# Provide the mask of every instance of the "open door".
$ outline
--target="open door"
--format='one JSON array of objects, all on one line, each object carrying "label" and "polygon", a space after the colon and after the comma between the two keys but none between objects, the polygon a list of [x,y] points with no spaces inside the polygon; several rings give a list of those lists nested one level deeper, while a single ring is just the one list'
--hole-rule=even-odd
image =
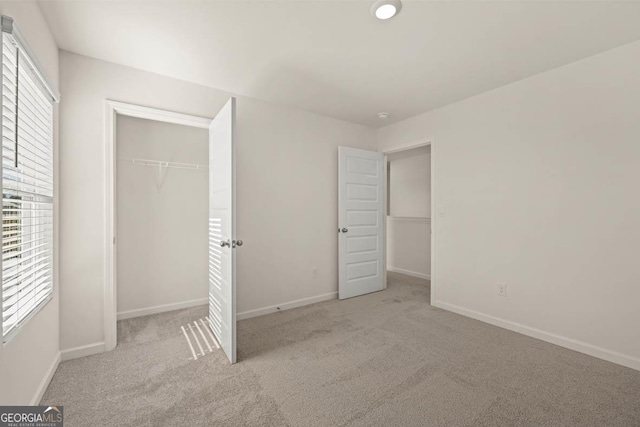
[{"label": "open door", "polygon": [[235,248],[242,245],[242,241],[236,241],[235,186],[235,120],[236,100],[232,97],[219,112],[209,126],[209,297],[209,320],[210,326],[218,341],[231,363],[236,363],[236,271]]},{"label": "open door", "polygon": [[383,271],[384,193],[384,155],[380,153],[345,147],[339,147],[339,286],[339,298],[344,299],[384,289]]}]

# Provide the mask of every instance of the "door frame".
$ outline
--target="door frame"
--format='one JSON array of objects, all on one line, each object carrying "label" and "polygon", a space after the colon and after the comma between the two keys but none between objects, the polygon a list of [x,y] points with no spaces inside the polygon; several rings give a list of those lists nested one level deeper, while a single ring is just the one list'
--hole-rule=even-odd
[{"label": "door frame", "polygon": [[104,225],[105,262],[104,279],[104,345],[105,351],[113,350],[117,344],[117,231],[116,220],[117,216],[116,195],[116,125],[117,115],[151,120],[192,127],[208,129],[210,122],[214,119],[116,101],[106,99],[105,104],[105,161],[104,176],[105,180],[104,197],[104,210],[105,214]]},{"label": "door frame", "polygon": [[430,227],[431,231],[430,240],[431,252],[430,256],[431,260],[430,283],[430,304],[434,305],[436,298],[436,285],[437,281],[436,270],[436,235],[437,227],[436,188],[436,146],[432,137],[427,139],[407,144],[396,145],[379,150],[384,156],[385,167],[384,168],[384,187],[385,207],[384,205],[385,219],[383,233],[383,241],[384,273],[384,287],[387,288],[387,237],[388,197],[388,155],[426,146],[430,146],[430,164],[431,168],[430,175],[431,198],[430,221]]}]

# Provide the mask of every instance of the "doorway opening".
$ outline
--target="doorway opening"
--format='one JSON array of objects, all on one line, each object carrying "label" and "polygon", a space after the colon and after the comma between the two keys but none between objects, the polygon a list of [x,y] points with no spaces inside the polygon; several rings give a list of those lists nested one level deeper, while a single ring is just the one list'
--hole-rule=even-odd
[{"label": "doorway opening", "polygon": [[188,307],[205,306],[208,302],[207,280],[208,154],[208,130],[210,119],[107,100],[107,186],[106,235],[112,237],[107,242],[105,297],[105,350],[113,350],[117,344],[117,322]]},{"label": "doorway opening", "polygon": [[[163,155],[176,156],[172,160],[153,158],[148,154],[141,154],[141,158],[122,156],[122,160],[133,166],[154,168],[153,181],[147,176],[147,183],[152,182],[157,191],[167,184],[168,176],[166,169],[190,169],[189,172],[201,172],[208,166],[206,192],[202,198],[207,211],[207,222],[205,230],[206,244],[199,248],[207,260],[208,293],[206,298],[208,314],[205,318],[217,342],[231,364],[236,362],[236,248],[242,246],[243,241],[236,238],[236,130],[236,99],[231,97],[213,119],[205,118],[112,101],[106,101],[105,158],[105,238],[104,325],[104,350],[109,351],[116,347],[118,339],[117,325],[118,309],[117,285],[118,281],[118,179],[118,120],[128,120],[123,117],[162,122],[163,127],[167,124],[206,129],[208,143],[205,158],[196,163],[183,159],[177,159],[177,155],[185,147],[170,139]],[[148,240],[165,238],[169,234],[180,236],[184,222],[173,222],[171,233],[167,233],[167,227],[153,209],[147,211],[147,218],[138,218],[138,227],[153,227],[151,216],[161,225],[145,235]],[[179,218],[185,210],[190,209],[195,202],[189,195],[191,184],[181,186],[181,196],[165,197],[155,204],[160,208],[181,200],[176,206],[172,206],[172,218]],[[186,244],[186,248],[192,253],[198,250],[203,236],[199,236]],[[146,309],[134,309],[120,312],[121,317],[142,312]],[[200,323],[193,324],[200,335],[192,334],[197,343],[198,335],[206,341],[206,336],[198,330]],[[197,298],[175,304],[193,304],[201,301]],[[168,307],[165,303],[151,309],[162,311]],[[175,260],[170,256],[166,261],[170,265]],[[195,157],[203,157],[196,149]],[[135,257],[140,253],[130,250]],[[133,266],[132,270],[139,270],[139,266]],[[132,140],[137,142],[135,131]],[[187,254],[185,265],[190,262]],[[140,168],[136,173],[143,173]]]},{"label": "doorway opening", "polygon": [[205,129],[119,115],[116,119],[116,225],[118,230],[117,259],[117,319],[122,320],[184,308],[207,304],[208,284],[207,257],[208,188],[208,131]]},{"label": "doorway opening", "polygon": [[[424,281],[425,287],[424,293],[429,295],[428,302],[435,300],[433,287],[435,251],[435,229],[434,207],[430,200],[435,199],[435,170],[433,143],[430,141],[377,152],[346,147],[338,148],[338,298],[345,299],[387,289],[387,270],[394,274],[405,274]],[[391,219],[386,218],[390,212]]]},{"label": "doorway opening", "polygon": [[385,170],[386,174],[385,191],[386,214],[385,235],[385,276],[387,281],[394,279],[414,280],[425,285],[425,294],[431,299],[432,256],[433,238],[432,233],[433,209],[432,179],[433,171],[432,146],[430,142],[385,152]]},{"label": "doorway opening", "polygon": [[[117,277],[117,320],[121,343],[139,340],[139,325],[155,322],[158,338],[164,334],[163,329],[175,329],[175,335],[180,333],[172,324],[178,318],[190,318],[185,314],[174,311],[187,309],[192,318],[182,329],[193,360],[211,353],[218,346],[204,319],[207,315],[208,291],[208,129],[120,115],[116,117],[116,225],[119,237],[116,251]],[[163,316],[145,317],[166,312]]]}]

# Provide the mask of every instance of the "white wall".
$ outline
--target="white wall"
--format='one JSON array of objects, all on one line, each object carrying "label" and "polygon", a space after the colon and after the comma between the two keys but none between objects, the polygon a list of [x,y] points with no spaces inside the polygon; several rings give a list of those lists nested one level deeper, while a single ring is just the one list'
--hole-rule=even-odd
[{"label": "white wall", "polygon": [[[8,343],[0,346],[0,405],[24,405],[37,403],[43,392],[59,361],[59,321],[59,298],[58,261],[56,257],[54,271],[54,297],[39,313],[23,326],[17,335]],[[58,49],[37,4],[29,1],[20,2],[0,2],[0,13],[13,17],[18,26],[51,80],[58,85]],[[58,113],[56,108],[54,115],[54,162],[56,172],[58,161]],[[58,248],[58,201],[55,199],[54,222],[54,253]],[[57,171],[54,175],[54,186],[58,185]]]},{"label": "white wall", "polygon": [[[638,111],[640,99],[640,42],[636,42],[407,120],[378,130],[380,149],[434,138],[432,153],[436,170],[435,206],[445,211],[435,219],[436,263],[432,272],[436,305],[640,369],[640,288],[637,256],[640,242],[640,199],[637,195],[640,178],[640,123]],[[496,283],[507,283],[507,298],[496,295]]]},{"label": "white wall", "polygon": [[208,173],[204,170],[164,168],[160,175],[157,168],[137,165],[123,159],[149,159],[208,165],[208,130],[124,116],[117,116],[117,160],[117,267],[117,309],[119,318],[131,317],[180,308],[187,305],[206,304],[208,291]]},{"label": "white wall", "polygon": [[429,218],[431,214],[431,189],[430,184],[431,178],[430,149],[429,145],[413,149],[390,154],[387,157],[389,164],[389,216]]},{"label": "white wall", "polygon": [[[237,108],[238,147],[237,151],[238,235],[246,243],[238,252],[238,313],[249,312],[295,300],[333,294],[337,289],[337,146],[342,145],[375,150],[375,130],[302,111],[277,106],[245,98],[239,98]],[[104,340],[103,307],[105,237],[103,204],[104,190],[104,99],[110,99],[212,118],[230,96],[224,92],[61,51],[61,85],[64,96],[61,105],[61,161],[65,166],[61,174],[61,271],[61,279],[65,285],[61,293],[61,348],[68,350],[87,345],[94,351],[100,351]],[[319,278],[311,279],[311,267],[318,267]]]},{"label": "white wall", "polygon": [[387,216],[387,270],[401,273],[423,278],[430,278],[431,268],[431,247],[430,230],[431,224],[429,218],[409,217],[397,217]]},{"label": "white wall", "polygon": [[[237,182],[238,192],[238,237],[244,240],[244,245],[238,253],[238,313],[243,316],[261,313],[263,307],[272,307],[271,312],[284,303],[322,296],[331,297],[337,294],[338,266],[338,217],[338,145],[376,151],[375,130],[365,127],[306,112],[241,98],[238,103],[238,124]],[[312,279],[312,271],[316,267],[319,278]]]}]

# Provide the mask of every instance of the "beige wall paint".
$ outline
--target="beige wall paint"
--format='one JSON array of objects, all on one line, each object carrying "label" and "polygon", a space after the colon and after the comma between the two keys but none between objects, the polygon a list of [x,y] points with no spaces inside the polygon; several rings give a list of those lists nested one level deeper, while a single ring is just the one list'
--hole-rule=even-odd
[{"label": "beige wall paint", "polygon": [[[435,221],[436,263],[432,272],[437,305],[640,369],[640,321],[637,258],[640,235],[640,199],[636,196],[640,179],[640,121],[637,114],[640,101],[640,42],[636,42],[395,124],[378,130],[379,150],[433,138],[432,153],[436,170],[435,207],[445,213]],[[499,282],[507,283],[507,298],[497,296],[496,287]]]},{"label": "beige wall paint", "polygon": [[[244,98],[237,98],[237,179],[238,237],[246,242],[238,252],[238,313],[245,312],[304,298],[308,298],[337,291],[337,148],[342,145],[375,150],[375,133],[372,129],[302,111]],[[228,93],[61,51],[61,84],[64,95],[61,105],[61,160],[65,166],[61,174],[61,230],[65,237],[61,242],[61,279],[65,285],[61,293],[61,349],[71,349],[80,346],[102,343],[104,339],[103,308],[105,235],[103,206],[104,188],[104,100],[109,99],[212,118],[229,97]],[[311,267],[318,267],[319,278],[311,279]]]},{"label": "beige wall paint", "polygon": [[430,220],[426,218],[406,217],[395,217],[389,216],[387,219],[387,269],[389,270],[424,278],[430,277],[431,269],[431,250],[430,229],[431,225]]},{"label": "beige wall paint", "polygon": [[[37,402],[49,376],[56,367],[59,356],[59,295],[58,264],[59,256],[54,259],[54,297],[38,314],[22,327],[18,334],[8,343],[0,346],[0,405],[25,405]],[[58,85],[58,49],[36,2],[27,1],[15,2],[0,2],[0,13],[12,17],[29,44],[51,80]],[[57,108],[54,114],[54,159],[56,172],[58,161],[58,113]],[[55,253],[59,254],[58,234],[58,199],[55,200],[54,225]],[[58,174],[54,173],[54,186],[58,187]]]},{"label": "beige wall paint", "polygon": [[431,178],[430,147],[426,146],[387,155],[389,163],[390,184],[389,188],[390,204],[389,215],[393,216],[429,218],[431,214],[431,191],[430,182]]},{"label": "beige wall paint", "polygon": [[203,129],[123,116],[118,116],[116,125],[117,165],[116,179],[118,252],[117,305],[118,313],[137,311],[154,307],[198,300],[205,304],[208,292],[208,172],[201,170],[164,168],[159,178],[157,168],[137,165],[123,159],[150,159],[183,163],[208,165],[208,131]]},{"label": "beige wall paint", "polygon": [[[238,237],[245,241],[238,257],[238,314],[288,302],[337,292],[338,268],[338,219],[338,145],[376,151],[375,130],[306,112],[241,98],[238,102],[238,147],[237,160],[238,212]],[[318,278],[312,279],[312,268],[318,269]]]}]

